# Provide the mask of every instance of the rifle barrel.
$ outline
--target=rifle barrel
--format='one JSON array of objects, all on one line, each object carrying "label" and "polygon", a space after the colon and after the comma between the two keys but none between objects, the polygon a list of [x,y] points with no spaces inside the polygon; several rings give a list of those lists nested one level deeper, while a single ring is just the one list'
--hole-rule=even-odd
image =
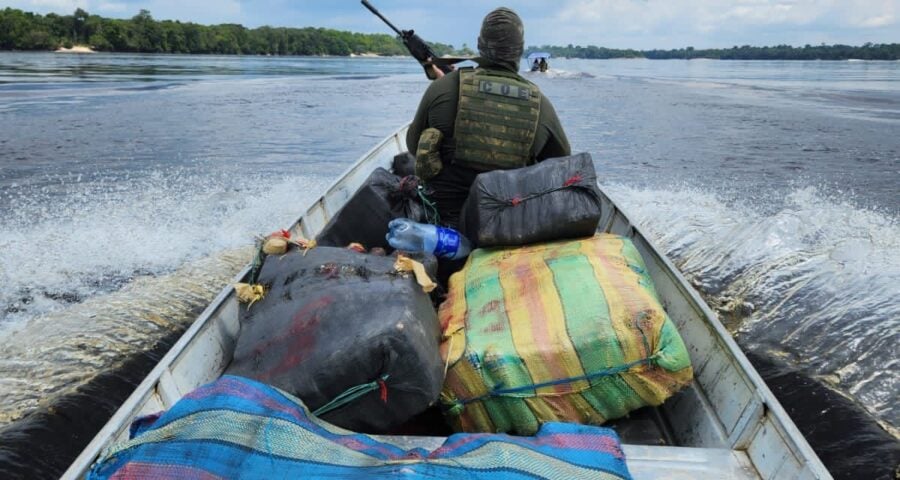
[{"label": "rifle barrel", "polygon": [[361,0],[361,3],[374,14],[377,16],[392,29],[399,35],[402,37],[404,33],[395,26],[385,17],[372,5],[366,0]]}]

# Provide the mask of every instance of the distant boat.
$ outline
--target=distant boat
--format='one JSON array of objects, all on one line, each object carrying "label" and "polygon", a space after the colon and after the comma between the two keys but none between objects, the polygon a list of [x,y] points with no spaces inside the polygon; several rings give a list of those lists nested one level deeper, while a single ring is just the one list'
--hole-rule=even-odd
[{"label": "distant boat", "polygon": [[551,54],[547,52],[533,52],[527,56],[527,61],[531,72],[539,72],[543,73],[549,70],[547,61],[551,56]]}]

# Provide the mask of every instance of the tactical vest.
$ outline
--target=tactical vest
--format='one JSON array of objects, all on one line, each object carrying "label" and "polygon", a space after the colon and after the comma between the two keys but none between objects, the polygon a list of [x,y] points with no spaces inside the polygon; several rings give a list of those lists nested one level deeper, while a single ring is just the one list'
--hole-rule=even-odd
[{"label": "tactical vest", "polygon": [[454,129],[455,149],[454,163],[480,171],[519,168],[533,163],[532,148],[537,130],[540,113],[541,94],[538,88],[514,73],[493,70],[465,68],[460,70],[459,103]]}]

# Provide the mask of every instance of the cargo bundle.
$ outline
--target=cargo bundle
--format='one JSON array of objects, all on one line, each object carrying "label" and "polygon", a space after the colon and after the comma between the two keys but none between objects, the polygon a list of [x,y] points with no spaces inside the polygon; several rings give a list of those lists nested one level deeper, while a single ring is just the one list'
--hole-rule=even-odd
[{"label": "cargo bundle", "polygon": [[87,475],[89,480],[121,479],[215,478],[354,478],[377,479],[410,478],[461,478],[473,480],[489,480],[501,478],[541,478],[554,479],[597,478],[607,480],[626,480],[631,478],[619,438],[612,429],[564,424],[548,424],[534,437],[456,434],[448,438],[437,449],[410,448],[385,438],[377,438],[336,428],[314,417],[300,400],[274,388],[254,381],[226,375],[215,382],[201,387],[186,396],[162,416],[144,417],[132,425],[132,439],[104,452]]},{"label": "cargo bundle", "polygon": [[340,210],[331,219],[316,238],[318,245],[340,247],[344,247],[354,243],[360,243],[366,250],[378,247],[390,249],[385,237],[388,231],[388,223],[395,218],[408,218],[420,223],[433,220],[433,207],[423,201],[424,194],[420,194],[420,187],[418,179],[412,176],[401,177],[393,174],[382,168],[377,168],[372,173]]},{"label": "cargo bundle", "polygon": [[454,429],[469,432],[511,432],[524,435],[534,434],[543,423],[554,421],[600,424],[647,405],[659,405],[693,379],[687,350],[676,328],[661,306],[641,256],[628,238],[603,233],[588,239],[556,242],[513,249],[481,249],[473,251],[464,269],[451,277],[449,298],[440,306],[439,316],[444,333],[440,352],[449,365],[441,400]]},{"label": "cargo bundle", "polygon": [[[364,432],[383,433],[403,423],[436,401],[442,384],[443,366],[438,353],[440,332],[435,310],[428,296],[412,274],[398,272],[396,258],[366,254],[347,249],[320,246],[309,250],[291,249],[284,255],[267,257],[259,275],[258,283],[265,287],[265,296],[248,307],[241,307],[241,331],[228,373],[262,381],[300,397],[317,415],[338,426]],[[434,276],[435,261],[430,261],[431,272]]]},{"label": "cargo bundle", "polygon": [[461,232],[478,247],[507,246],[517,246],[564,239],[585,237],[594,235],[601,217],[600,196],[593,162],[590,154],[582,153],[572,156],[545,160],[533,166],[511,170],[499,170],[479,174],[471,187],[468,199],[462,210],[460,224]]}]

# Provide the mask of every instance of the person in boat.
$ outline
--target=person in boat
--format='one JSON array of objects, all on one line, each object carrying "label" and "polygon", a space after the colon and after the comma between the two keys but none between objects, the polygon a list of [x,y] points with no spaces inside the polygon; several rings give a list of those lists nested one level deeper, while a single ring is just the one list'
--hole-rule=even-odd
[{"label": "person in boat", "polygon": [[545,72],[548,70],[549,66],[547,60],[546,62],[546,58],[542,57],[540,60],[539,67],[540,72]]},{"label": "person in boat", "polygon": [[535,59],[532,65],[531,70],[533,72],[535,72],[539,70],[540,68],[540,64],[539,59]]},{"label": "person in boat", "polygon": [[456,228],[461,208],[477,175],[485,171],[520,168],[545,159],[571,155],[570,145],[553,105],[538,87],[517,73],[524,48],[524,27],[519,15],[507,8],[497,8],[484,17],[478,40],[479,59],[477,68],[462,68],[436,79],[424,93],[405,140],[409,151],[416,153],[416,173],[433,191],[432,197],[444,225]]}]

